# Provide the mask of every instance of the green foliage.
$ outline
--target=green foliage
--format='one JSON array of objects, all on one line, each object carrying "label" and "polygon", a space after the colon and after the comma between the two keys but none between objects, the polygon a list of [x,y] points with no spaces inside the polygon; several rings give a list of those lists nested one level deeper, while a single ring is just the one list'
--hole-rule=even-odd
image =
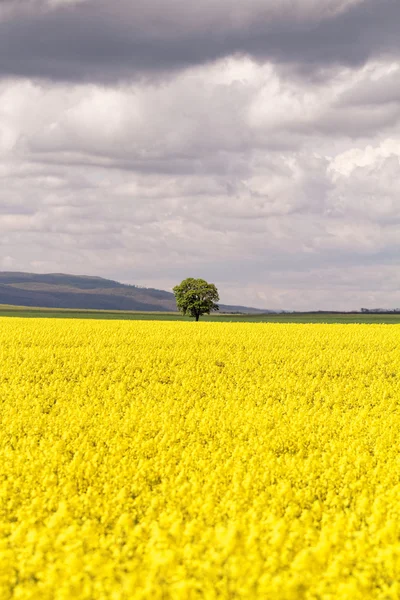
[{"label": "green foliage", "polygon": [[202,314],[210,314],[211,311],[218,311],[220,307],[215,303],[219,301],[218,291],[215,285],[207,282],[202,279],[187,278],[178,285],[173,288],[174,293],[178,310],[184,315],[188,315],[195,318],[197,322]]}]

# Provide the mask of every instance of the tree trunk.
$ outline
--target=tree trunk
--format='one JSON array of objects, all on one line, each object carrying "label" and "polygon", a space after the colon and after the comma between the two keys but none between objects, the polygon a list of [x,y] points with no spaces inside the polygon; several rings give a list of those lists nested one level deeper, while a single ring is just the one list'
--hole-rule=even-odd
[{"label": "tree trunk", "polygon": [[196,322],[199,321],[199,316],[201,315],[197,314],[195,315],[196,321]]}]

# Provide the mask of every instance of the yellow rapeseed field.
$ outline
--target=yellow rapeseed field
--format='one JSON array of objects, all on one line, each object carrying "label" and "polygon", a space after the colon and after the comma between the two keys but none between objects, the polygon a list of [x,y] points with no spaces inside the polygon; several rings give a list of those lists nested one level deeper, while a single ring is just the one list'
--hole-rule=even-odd
[{"label": "yellow rapeseed field", "polygon": [[233,599],[400,599],[400,327],[383,325],[317,325],[102,321],[0,318],[0,404],[1,408],[0,529],[0,598],[28,600]]}]

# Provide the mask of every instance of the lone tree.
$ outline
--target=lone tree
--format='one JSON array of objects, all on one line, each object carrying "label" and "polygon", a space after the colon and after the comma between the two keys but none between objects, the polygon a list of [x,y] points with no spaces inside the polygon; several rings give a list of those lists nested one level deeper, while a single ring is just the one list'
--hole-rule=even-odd
[{"label": "lone tree", "polygon": [[210,314],[211,311],[219,311],[219,306],[215,303],[219,301],[218,291],[215,285],[207,282],[202,279],[187,278],[178,285],[173,288],[178,309],[184,315],[189,315],[193,317],[198,321],[200,316],[204,314]]}]

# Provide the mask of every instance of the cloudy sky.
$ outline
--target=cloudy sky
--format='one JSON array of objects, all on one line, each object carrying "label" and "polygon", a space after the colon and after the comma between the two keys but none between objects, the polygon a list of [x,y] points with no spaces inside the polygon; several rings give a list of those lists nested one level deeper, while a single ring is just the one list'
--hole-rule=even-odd
[{"label": "cloudy sky", "polygon": [[286,309],[351,309],[400,306],[400,0],[0,0],[0,270],[91,274],[168,290],[186,276],[203,277],[217,284],[223,302]]}]

